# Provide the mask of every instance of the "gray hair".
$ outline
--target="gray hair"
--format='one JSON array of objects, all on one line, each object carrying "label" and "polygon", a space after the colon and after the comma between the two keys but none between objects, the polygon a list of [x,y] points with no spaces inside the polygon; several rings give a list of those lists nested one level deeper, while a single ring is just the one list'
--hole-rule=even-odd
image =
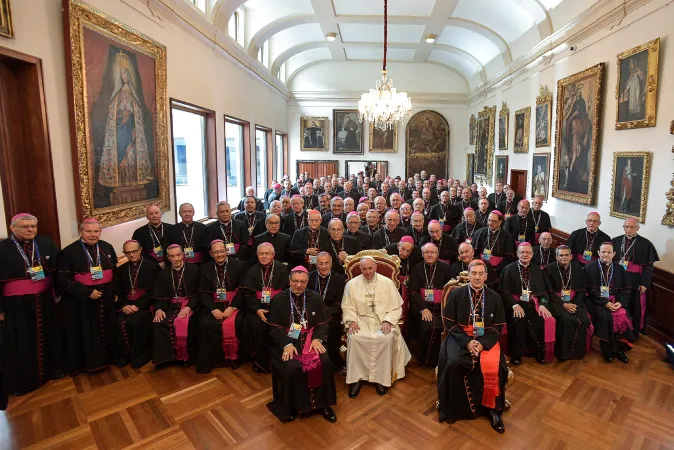
[{"label": "gray hair", "polygon": [[11,221],[10,225],[12,226],[16,226],[19,221],[30,220],[38,221],[37,217],[36,217],[32,215],[22,215]]}]

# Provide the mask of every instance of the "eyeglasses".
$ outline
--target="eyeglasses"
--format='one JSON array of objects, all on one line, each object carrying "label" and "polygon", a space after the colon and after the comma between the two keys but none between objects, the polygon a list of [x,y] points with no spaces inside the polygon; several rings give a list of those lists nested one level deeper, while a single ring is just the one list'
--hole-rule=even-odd
[{"label": "eyeglasses", "polygon": [[15,225],[15,228],[22,229],[37,229],[37,224],[33,225]]},{"label": "eyeglasses", "polygon": [[136,250],[127,251],[123,251],[123,254],[128,255],[133,255],[138,253],[142,250],[138,249],[134,249]]}]

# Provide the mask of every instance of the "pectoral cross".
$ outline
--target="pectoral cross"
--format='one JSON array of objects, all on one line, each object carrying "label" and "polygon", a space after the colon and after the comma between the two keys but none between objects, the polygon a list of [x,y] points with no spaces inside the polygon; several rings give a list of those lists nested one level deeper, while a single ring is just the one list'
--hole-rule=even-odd
[{"label": "pectoral cross", "polygon": [[305,319],[301,321],[300,322],[300,323],[302,327],[302,328],[306,329],[307,327],[307,320]]},{"label": "pectoral cross", "polygon": [[366,294],[366,301],[370,302],[369,303],[369,305],[373,313],[375,312],[375,303],[374,294]]}]

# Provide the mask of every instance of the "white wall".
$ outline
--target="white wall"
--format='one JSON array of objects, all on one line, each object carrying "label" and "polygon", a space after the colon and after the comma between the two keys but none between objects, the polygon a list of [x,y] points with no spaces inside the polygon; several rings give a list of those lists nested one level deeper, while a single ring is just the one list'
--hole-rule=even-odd
[{"label": "white wall", "polygon": [[[674,107],[674,86],[671,75],[674,71],[674,47],[670,44],[672,25],[674,21],[674,9],[663,5],[669,2],[658,0],[649,5],[655,11],[641,11],[626,17],[620,27],[603,30],[578,44],[578,50],[560,55],[560,59],[525,79],[517,80],[497,94],[470,105],[470,114],[476,114],[485,106],[497,105],[497,119],[503,101],[507,102],[510,112],[509,151],[494,151],[498,155],[509,155],[509,169],[524,169],[528,171],[528,193],[531,185],[531,166],[534,153],[553,152],[553,148],[535,148],[533,133],[535,123],[534,110],[539,84],[547,85],[553,93],[553,103],[557,101],[556,82],[560,79],[602,62],[606,62],[605,75],[604,106],[598,160],[596,199],[596,206],[586,206],[551,198],[543,208],[550,213],[554,228],[569,232],[584,226],[584,217],[590,210],[597,210],[602,216],[601,229],[613,237],[622,234],[622,220],[609,215],[612,175],[613,153],[620,151],[650,151],[652,155],[646,222],[641,225],[640,233],[654,242],[662,261],[659,266],[674,271],[674,230],[659,224],[666,209],[665,193],[669,188],[674,166],[671,153],[674,137],[668,133]],[[619,53],[661,36],[659,89],[657,101],[657,126],[652,128],[618,131],[614,128],[616,107],[615,90],[617,79],[616,57]],[[512,150],[514,111],[527,106],[532,106],[530,152],[526,154],[514,154]],[[554,144],[556,114],[553,113],[552,139]],[[554,169],[554,154],[552,154],[551,174]],[[660,3],[661,9],[652,7]]]},{"label": "white wall", "polygon": [[[168,93],[170,97],[211,109],[217,112],[216,132],[218,152],[224,150],[224,113],[251,122],[251,139],[254,139],[254,125],[258,124],[285,132],[287,121],[287,99],[267,85],[260,82],[228,60],[210,45],[206,45],[164,16],[154,17],[143,1],[89,0],[89,4],[165,45],[167,49]],[[70,122],[68,113],[62,21],[61,0],[24,0],[11,2],[16,39],[0,39],[0,45],[42,58],[49,131],[52,150],[61,239],[64,246],[77,238],[76,209],[69,134]],[[121,245],[144,220],[139,220],[104,229],[102,237],[121,251]],[[164,213],[164,221],[174,222],[175,212]],[[170,179],[173,210],[173,180]]]}]

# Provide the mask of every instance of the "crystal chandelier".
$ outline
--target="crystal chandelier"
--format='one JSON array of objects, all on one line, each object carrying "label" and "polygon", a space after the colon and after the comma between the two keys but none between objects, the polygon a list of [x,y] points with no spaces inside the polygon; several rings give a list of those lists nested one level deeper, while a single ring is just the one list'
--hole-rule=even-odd
[{"label": "crystal chandelier", "polygon": [[358,105],[360,121],[364,119],[371,123],[376,128],[380,130],[392,129],[398,122],[403,121],[409,116],[411,109],[411,102],[406,93],[402,92],[397,92],[393,85],[393,80],[388,77],[388,73],[386,69],[387,47],[387,4],[388,0],[384,0],[384,46],[383,67],[380,78],[376,80],[376,89],[370,89],[368,93],[363,93]]}]

